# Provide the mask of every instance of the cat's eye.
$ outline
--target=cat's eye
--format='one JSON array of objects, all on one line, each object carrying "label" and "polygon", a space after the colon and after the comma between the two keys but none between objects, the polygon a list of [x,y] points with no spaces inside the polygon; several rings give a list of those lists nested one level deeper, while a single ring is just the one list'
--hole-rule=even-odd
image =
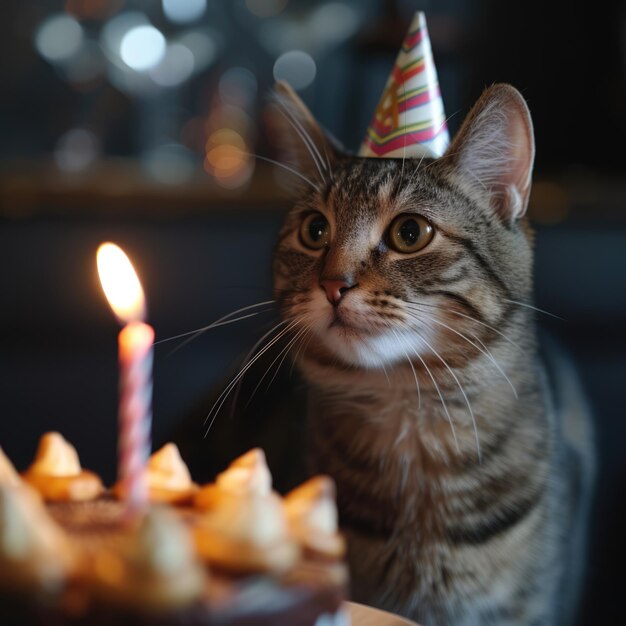
[{"label": "cat's eye", "polygon": [[327,220],[321,213],[316,212],[310,214],[305,217],[300,227],[300,240],[305,247],[316,250],[323,248],[329,243],[329,224]]},{"label": "cat's eye", "polygon": [[387,236],[389,246],[394,250],[398,252],[407,254],[416,252],[427,246],[431,241],[434,235],[434,230],[432,226],[426,219],[418,215],[404,214],[395,218],[390,225]]}]

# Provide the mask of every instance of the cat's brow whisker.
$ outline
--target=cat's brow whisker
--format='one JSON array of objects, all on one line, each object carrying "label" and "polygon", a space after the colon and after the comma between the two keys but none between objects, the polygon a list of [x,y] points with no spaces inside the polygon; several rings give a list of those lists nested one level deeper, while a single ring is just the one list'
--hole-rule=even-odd
[{"label": "cat's brow whisker", "polygon": [[459,379],[453,370],[445,360],[438,352],[423,336],[417,333],[421,341],[427,346],[446,368],[456,383],[461,393],[468,408],[472,423],[475,437],[478,460],[480,464],[482,461],[479,438],[475,416],[468,397]]},{"label": "cat's brow whisker", "polygon": [[564,321],[564,318],[560,316],[530,304],[522,302],[509,299],[503,298],[503,301],[530,309],[537,312],[544,314],[557,319]]},{"label": "cat's brow whisker", "polygon": [[500,336],[521,352],[523,352],[522,348],[515,342],[495,327],[476,318],[452,309],[443,309],[437,305],[413,301],[405,301],[414,305],[433,308],[465,318],[487,328]]},{"label": "cat's brow whisker", "polygon": [[[453,421],[450,413],[444,399],[440,388],[433,374],[423,358],[419,353],[409,342],[405,340],[405,344],[408,345],[419,360],[431,379],[438,395],[450,426],[457,453],[460,453],[460,449]],[[393,331],[400,342],[402,338],[394,329]],[[410,329],[414,332],[414,329]]]},{"label": "cat's brow whisker", "polygon": [[307,131],[295,117],[291,115],[287,108],[281,103],[279,107],[279,110],[298,135],[307,149],[318,171],[323,182],[327,183],[322,169],[322,166],[325,170],[326,166],[315,144]]},{"label": "cat's brow whisker", "polygon": [[287,165],[276,160],[253,153],[244,152],[242,153],[257,159],[262,160],[280,167],[291,173],[310,185],[315,191],[319,193],[321,188],[317,185],[307,177],[300,172],[293,168]]},{"label": "cat's brow whisker", "polygon": [[[434,316],[430,316],[424,312],[420,311],[421,314],[434,323],[444,327],[463,339],[483,354],[490,360],[510,386],[516,399],[518,398],[518,394],[514,386],[504,371],[488,348],[483,348],[473,342],[465,335],[457,330],[435,318]],[[417,321],[423,321],[416,315],[409,313],[407,314]]]},{"label": "cat's brow whisker", "polygon": [[291,329],[296,325],[297,321],[292,321],[287,327],[281,330],[279,334],[275,337],[258,352],[240,371],[231,381],[222,392],[211,408],[204,421],[205,424],[211,418],[210,423],[204,436],[207,436],[222,406],[237,382],[256,361]]},{"label": "cat's brow whisker", "polygon": [[321,154],[317,145],[311,136],[296,115],[294,115],[284,103],[279,101],[280,109],[283,113],[288,121],[291,121],[300,131],[304,137],[308,140],[310,147],[315,153],[322,167],[325,167]]}]

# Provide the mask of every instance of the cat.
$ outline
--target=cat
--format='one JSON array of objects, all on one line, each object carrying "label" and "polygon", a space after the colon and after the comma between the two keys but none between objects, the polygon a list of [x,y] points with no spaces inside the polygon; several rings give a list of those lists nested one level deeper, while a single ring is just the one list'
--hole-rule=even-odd
[{"label": "cat", "polygon": [[470,112],[446,153],[439,159],[360,158],[347,153],[317,123],[297,95],[286,84],[278,84],[273,127],[299,183],[276,245],[273,269],[276,300],[293,343],[296,365],[306,382],[312,470],[329,474],[336,482],[341,527],[348,540],[353,599],[407,616],[426,626],[565,624],[575,619],[575,601],[581,585],[585,522],[594,470],[593,435],[586,404],[569,362],[554,350],[542,357],[535,327],[532,303],[533,235],[526,216],[535,150],[531,117],[522,95],[509,85],[497,84],[487,88]]}]

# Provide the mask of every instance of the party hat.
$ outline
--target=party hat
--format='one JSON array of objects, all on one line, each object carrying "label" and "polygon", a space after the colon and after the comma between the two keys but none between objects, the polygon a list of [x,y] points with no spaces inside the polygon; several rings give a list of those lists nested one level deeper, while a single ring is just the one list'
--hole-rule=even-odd
[{"label": "party hat", "polygon": [[392,158],[397,157],[438,157],[443,154],[449,142],[445,114],[424,13],[418,11],[414,17],[365,137],[359,151],[359,156]]}]

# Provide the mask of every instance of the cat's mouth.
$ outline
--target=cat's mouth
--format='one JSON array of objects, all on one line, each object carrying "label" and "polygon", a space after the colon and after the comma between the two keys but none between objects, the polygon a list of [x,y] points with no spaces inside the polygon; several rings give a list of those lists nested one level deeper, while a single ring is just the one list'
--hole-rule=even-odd
[{"label": "cat's mouth", "polygon": [[368,333],[366,329],[360,326],[351,318],[355,317],[348,312],[340,307],[333,310],[332,317],[327,329],[334,329],[344,335],[354,338],[361,338]]},{"label": "cat's mouth", "polygon": [[358,334],[362,330],[347,322],[339,316],[335,314],[335,316],[327,328],[332,329],[339,329],[347,333],[352,334]]}]

